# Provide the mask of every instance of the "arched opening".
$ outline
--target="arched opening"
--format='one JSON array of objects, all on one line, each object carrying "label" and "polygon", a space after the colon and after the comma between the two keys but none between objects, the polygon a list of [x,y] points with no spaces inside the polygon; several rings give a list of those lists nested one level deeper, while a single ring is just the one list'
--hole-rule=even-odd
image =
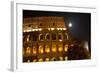
[{"label": "arched opening", "polygon": [[45,58],[45,61],[49,61],[50,59],[49,58]]},{"label": "arched opening", "polygon": [[56,52],[56,45],[54,44],[52,44],[52,52]]},{"label": "arched opening", "polygon": [[40,62],[43,62],[43,59],[41,58],[37,60]]},{"label": "arched opening", "polygon": [[59,41],[63,41],[63,37],[62,33],[59,33],[58,35],[58,39]]},{"label": "arched opening", "polygon": [[26,40],[28,43],[30,39],[30,35],[27,35]]},{"label": "arched opening", "polygon": [[67,43],[64,47],[64,51],[67,52],[68,50],[68,45]]},{"label": "arched opening", "polygon": [[41,54],[45,53],[44,52],[42,44],[41,46],[40,44],[38,52]]},{"label": "arched opening", "polygon": [[33,48],[33,52],[32,50],[33,54],[37,54],[37,51],[35,45]]},{"label": "arched opening", "polygon": [[69,33],[65,33],[65,40],[68,40],[69,39],[68,34]]},{"label": "arched opening", "polygon": [[58,51],[61,52],[63,51],[63,46],[64,45],[60,44],[58,46]]},{"label": "arched opening", "polygon": [[56,58],[54,57],[50,59],[52,60],[50,61],[56,61]]},{"label": "arched opening", "polygon": [[59,58],[60,61],[63,61],[63,57],[61,55]]},{"label": "arched opening", "polygon": [[45,52],[48,53],[50,52],[50,48],[47,44],[45,47]]},{"label": "arched opening", "polygon": [[47,40],[50,40],[50,34],[48,32],[45,36],[46,41]]},{"label": "arched opening", "polygon": [[43,41],[44,37],[44,35],[42,34],[39,35],[39,40],[42,41]]},{"label": "arched opening", "polygon": [[32,48],[28,47],[26,49],[26,54],[31,54],[31,49]]},{"label": "arched opening", "polygon": [[56,40],[56,34],[54,33],[52,33],[52,40]]}]

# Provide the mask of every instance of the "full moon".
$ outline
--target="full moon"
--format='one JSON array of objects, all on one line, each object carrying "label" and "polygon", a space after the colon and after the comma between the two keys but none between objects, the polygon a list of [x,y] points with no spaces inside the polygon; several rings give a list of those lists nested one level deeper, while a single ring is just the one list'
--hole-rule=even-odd
[{"label": "full moon", "polygon": [[72,23],[68,23],[70,24],[67,26],[72,27]]}]

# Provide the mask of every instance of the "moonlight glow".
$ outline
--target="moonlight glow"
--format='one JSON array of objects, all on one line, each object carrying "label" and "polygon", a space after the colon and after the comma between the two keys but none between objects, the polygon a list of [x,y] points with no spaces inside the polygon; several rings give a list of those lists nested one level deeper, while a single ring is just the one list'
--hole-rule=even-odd
[{"label": "moonlight glow", "polygon": [[68,23],[70,24],[67,26],[72,27],[72,23]]}]

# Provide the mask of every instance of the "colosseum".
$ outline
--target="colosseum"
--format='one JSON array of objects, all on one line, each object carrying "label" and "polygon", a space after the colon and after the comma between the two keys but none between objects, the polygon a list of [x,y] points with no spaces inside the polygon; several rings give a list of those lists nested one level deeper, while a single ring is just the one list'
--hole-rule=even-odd
[{"label": "colosseum", "polygon": [[65,23],[64,18],[65,17],[53,16],[43,16],[39,17],[32,17],[24,18],[23,21],[23,62],[36,62],[51,61],[63,61],[68,60],[68,51],[69,45],[73,42],[69,32],[69,29],[67,25],[69,23]]}]

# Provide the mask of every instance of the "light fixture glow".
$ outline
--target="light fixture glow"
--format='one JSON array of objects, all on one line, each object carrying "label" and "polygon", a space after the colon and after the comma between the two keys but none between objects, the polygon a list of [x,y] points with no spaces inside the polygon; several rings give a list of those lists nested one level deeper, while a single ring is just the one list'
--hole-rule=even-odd
[{"label": "light fixture glow", "polygon": [[63,30],[66,30],[66,28],[63,28]]},{"label": "light fixture glow", "polygon": [[47,29],[50,30],[50,28]]},{"label": "light fixture glow", "polygon": [[45,52],[48,53],[50,52],[50,49],[48,48],[46,48]]},{"label": "light fixture glow", "polygon": [[32,31],[35,31],[35,29],[32,29]]},{"label": "light fixture glow", "polygon": [[59,28],[59,30],[62,30],[64,28]]},{"label": "light fixture glow", "polygon": [[56,52],[56,48],[52,48],[52,52]]},{"label": "light fixture glow", "polygon": [[34,29],[37,31],[38,31],[38,29]]},{"label": "light fixture glow", "polygon": [[54,30],[54,28],[51,28],[51,30]]},{"label": "light fixture glow", "polygon": [[43,29],[40,28],[37,30],[41,31]]},{"label": "light fixture glow", "polygon": [[37,53],[36,49],[33,49],[33,54],[36,54]]},{"label": "light fixture glow", "polygon": [[62,42],[62,39],[58,40],[61,42]]},{"label": "light fixture glow", "polygon": [[66,53],[68,50],[68,45],[67,46],[66,44],[64,49]]},{"label": "light fixture glow", "polygon": [[56,29],[59,30],[59,28]]},{"label": "light fixture glow", "polygon": [[44,53],[43,48],[43,46],[39,46],[39,53],[42,54]]},{"label": "light fixture glow", "polygon": [[59,52],[62,52],[63,50],[62,46],[61,45],[58,49]]},{"label": "light fixture glow", "polygon": [[27,29],[26,32],[31,32],[31,29]]}]

